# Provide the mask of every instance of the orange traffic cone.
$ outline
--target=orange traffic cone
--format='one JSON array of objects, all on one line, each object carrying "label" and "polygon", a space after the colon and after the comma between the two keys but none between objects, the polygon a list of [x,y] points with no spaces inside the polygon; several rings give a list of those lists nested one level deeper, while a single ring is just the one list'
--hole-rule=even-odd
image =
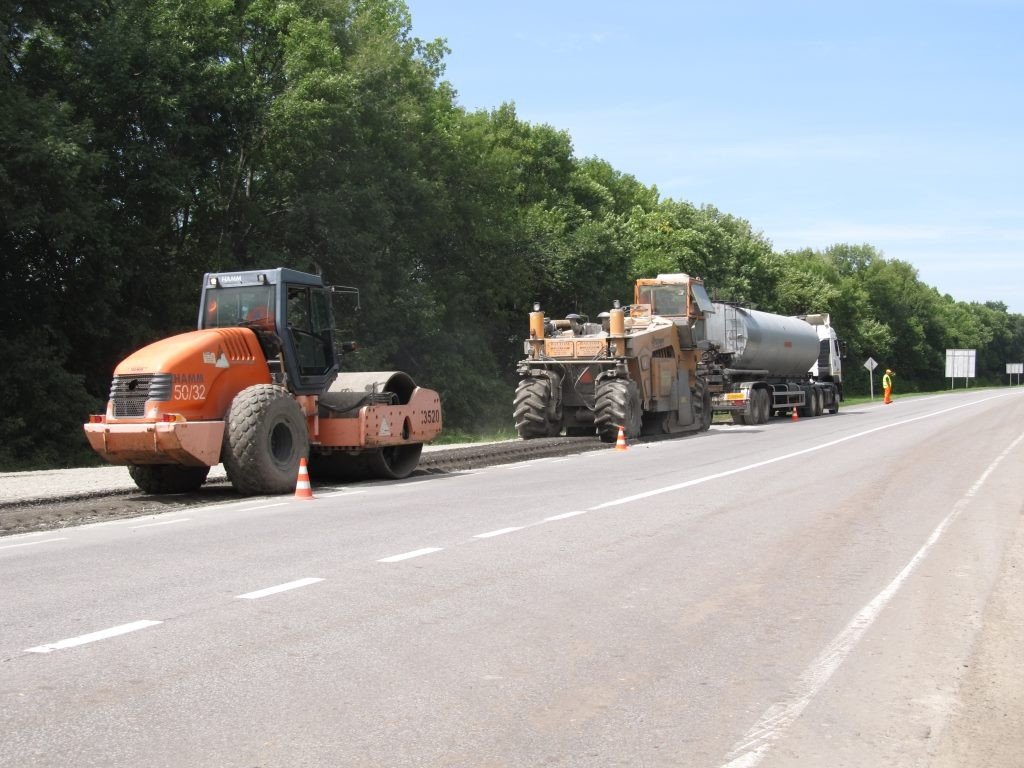
[{"label": "orange traffic cone", "polygon": [[314,499],[311,487],[308,471],[307,460],[303,457],[300,461],[294,498],[299,499]]},{"label": "orange traffic cone", "polygon": [[625,437],[624,429],[621,425],[619,428],[615,448],[616,451],[626,451],[628,448]]},{"label": "orange traffic cone", "polygon": [[798,413],[798,408],[795,406],[793,406],[791,420],[795,422],[799,420]]}]

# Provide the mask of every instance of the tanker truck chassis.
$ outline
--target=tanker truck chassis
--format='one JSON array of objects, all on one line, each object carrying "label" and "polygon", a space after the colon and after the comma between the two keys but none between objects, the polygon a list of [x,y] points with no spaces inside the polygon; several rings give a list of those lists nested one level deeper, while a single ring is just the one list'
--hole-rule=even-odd
[{"label": "tanker truck chassis", "polygon": [[705,348],[702,355],[701,372],[708,382],[713,411],[729,413],[735,424],[761,425],[773,417],[797,411],[798,415],[808,417],[837,413],[843,398],[841,361],[845,354],[845,343],[838,339],[827,314],[815,314],[787,317],[715,302],[715,312],[707,315]]},{"label": "tanker truck chassis", "polygon": [[[723,381],[720,385],[710,384],[713,411],[729,413],[734,423],[742,425],[758,425],[766,423],[773,416],[780,416],[791,412],[795,408],[800,416],[818,416],[825,412],[833,414],[838,412],[841,395],[836,385],[829,383],[785,381],[746,378],[740,382],[732,379],[738,373],[726,370],[719,378]],[[748,378],[751,372],[737,372]],[[714,374],[709,374],[708,379],[715,380]]]}]

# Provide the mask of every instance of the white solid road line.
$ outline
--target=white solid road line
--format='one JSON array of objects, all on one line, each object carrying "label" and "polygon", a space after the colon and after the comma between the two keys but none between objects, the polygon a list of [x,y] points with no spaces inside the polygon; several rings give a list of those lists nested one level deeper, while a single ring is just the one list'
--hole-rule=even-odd
[{"label": "white solid road line", "polygon": [[595,511],[632,502],[683,489],[784,461],[828,448],[878,432],[912,423],[983,403],[988,400],[1007,396],[1006,394],[990,397],[896,422],[887,424],[810,447],[762,461],[702,477],[602,503],[589,509]]},{"label": "white solid road line", "polygon": [[132,529],[138,529],[159,526],[174,524],[193,520],[190,518],[178,518],[178,519],[162,521],[158,522],[135,526],[132,526]]},{"label": "white solid road line", "polygon": [[733,749],[727,757],[730,761],[722,768],[753,768],[760,763],[776,741],[783,735],[830,679],[920,562],[924,559],[949,527],[968,505],[977,492],[1005,457],[1024,440],[1022,433],[993,461],[935,529],[925,543],[903,569],[881,592],[859,611],[847,625],[803,672],[791,694],[768,708],[754,726]]},{"label": "white solid road line", "polygon": [[312,577],[313,578],[305,578],[237,596],[236,599],[246,599],[253,600],[306,586],[323,581],[325,579]]},{"label": "white solid road line", "polygon": [[511,527],[500,529],[486,533],[476,534],[473,538],[489,538],[502,535],[524,529],[520,526],[518,527]]},{"label": "white solid road line", "polygon": [[380,559],[376,562],[385,563],[391,563],[398,562],[441,551],[443,548],[430,547],[432,548],[424,548],[401,554]]},{"label": "white solid road line", "polygon": [[160,621],[141,620],[108,629],[27,649],[26,653],[48,653],[114,637],[161,624]]},{"label": "white solid road line", "polygon": [[0,546],[0,550],[22,547],[32,546],[60,541],[68,540],[68,537],[57,537],[59,538],[54,538],[9,545]]},{"label": "white solid road line", "polygon": [[561,520],[573,517],[575,516],[587,514],[587,510],[578,510],[580,511],[575,511],[552,516],[543,519],[545,522],[549,522]]}]

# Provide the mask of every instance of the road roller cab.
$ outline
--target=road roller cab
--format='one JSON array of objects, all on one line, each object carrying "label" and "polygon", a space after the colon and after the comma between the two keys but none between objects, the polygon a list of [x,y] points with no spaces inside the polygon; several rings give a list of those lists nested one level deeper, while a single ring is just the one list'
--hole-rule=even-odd
[{"label": "road roller cab", "polygon": [[311,475],[331,481],[367,477],[402,478],[416,469],[423,443],[436,437],[442,427],[438,393],[418,387],[405,372],[340,373],[331,294],[355,290],[325,285],[319,276],[280,267],[270,270],[207,274],[204,278],[197,330],[160,340],[130,355],[115,370],[106,412],[92,417],[84,429],[92,447],[109,462],[126,465],[139,487],[150,494],[196,490],[205,480],[211,466],[223,462],[232,483],[242,493],[284,493],[294,487],[300,459],[308,457]]}]

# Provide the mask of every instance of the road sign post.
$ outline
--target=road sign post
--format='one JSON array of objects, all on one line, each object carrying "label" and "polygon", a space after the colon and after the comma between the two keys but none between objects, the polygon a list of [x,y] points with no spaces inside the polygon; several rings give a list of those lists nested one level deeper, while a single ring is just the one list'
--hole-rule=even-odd
[{"label": "road sign post", "polygon": [[871,400],[873,401],[873,372],[878,365],[878,364],[873,358],[869,357],[863,364],[865,368],[869,371],[870,395]]},{"label": "road sign post", "polygon": [[965,386],[969,386],[969,379],[975,378],[976,349],[946,349],[946,368],[945,373],[946,377],[951,379],[951,388],[955,388],[955,378],[965,378]]}]

